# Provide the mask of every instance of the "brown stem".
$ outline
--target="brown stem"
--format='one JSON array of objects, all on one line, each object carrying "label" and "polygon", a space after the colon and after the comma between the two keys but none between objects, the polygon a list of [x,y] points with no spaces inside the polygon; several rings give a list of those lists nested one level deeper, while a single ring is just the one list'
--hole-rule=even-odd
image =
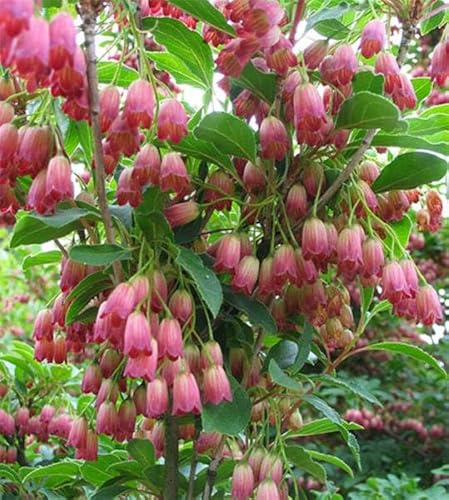
[{"label": "brown stem", "polygon": [[203,494],[203,500],[210,500],[217,473],[217,469],[222,457],[222,453],[225,445],[226,440],[226,436],[223,436],[218,446],[214,457],[209,466],[207,474],[207,478]]},{"label": "brown stem", "polygon": [[296,34],[298,26],[303,16],[305,9],[305,0],[298,0],[298,2],[295,13],[291,28],[289,37],[289,41],[293,44],[295,43]]},{"label": "brown stem", "polygon": [[[86,50],[87,66],[88,91],[93,138],[95,167],[96,187],[98,201],[102,215],[107,241],[111,244],[115,244],[115,237],[112,220],[107,201],[105,183],[105,172],[101,138],[101,131],[99,117],[100,112],[96,55],[95,44],[95,35],[96,13],[94,8],[88,2],[84,2],[80,9],[83,22],[82,28],[84,33]],[[116,261],[113,264],[114,275],[117,283],[123,280],[123,275],[120,263]]]},{"label": "brown stem", "polygon": [[178,423],[176,417],[168,414],[165,420],[165,482],[163,498],[165,500],[172,500],[178,498],[178,462],[179,458],[178,441]]},{"label": "brown stem", "polygon": [[401,41],[397,57],[397,61],[400,67],[404,64],[407,54],[410,43],[412,39],[416,32],[416,27],[413,23],[407,22],[403,22]]}]

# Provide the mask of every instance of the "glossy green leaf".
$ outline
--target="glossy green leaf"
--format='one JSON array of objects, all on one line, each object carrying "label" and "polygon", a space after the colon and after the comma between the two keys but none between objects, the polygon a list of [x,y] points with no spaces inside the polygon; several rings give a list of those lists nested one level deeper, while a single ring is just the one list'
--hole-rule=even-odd
[{"label": "glossy green leaf", "polygon": [[154,448],[152,444],[149,440],[145,439],[133,439],[128,442],[127,450],[132,457],[143,467],[147,467],[153,465],[155,462],[155,453]]},{"label": "glossy green leaf", "polygon": [[233,27],[228,24],[223,14],[218,10],[207,0],[170,0],[171,4],[175,5],[182,10],[199,20],[211,26],[232,36],[235,35],[235,31]]},{"label": "glossy green leaf", "polygon": [[306,452],[311,458],[329,463],[339,468],[345,472],[351,477],[355,477],[352,468],[343,460],[336,456],[316,451],[315,450],[305,449]]},{"label": "glossy green leaf", "polygon": [[237,436],[248,424],[250,419],[251,409],[251,402],[247,393],[233,377],[229,375],[232,391],[232,402],[223,402],[217,405],[208,404],[203,406],[201,417],[204,432],[219,432],[231,436]]},{"label": "glossy green leaf", "polygon": [[132,253],[130,250],[115,244],[103,244],[99,245],[78,245],[71,248],[69,252],[69,255],[72,260],[94,266],[106,266],[118,260],[130,260],[132,257]]},{"label": "glossy green leaf", "polygon": [[204,117],[194,132],[198,138],[211,143],[222,153],[233,155],[240,158],[244,158],[254,162],[256,161],[256,144],[254,131],[249,126],[246,122],[227,113],[221,112],[214,112]]},{"label": "glossy green leaf", "polygon": [[298,354],[295,361],[294,365],[292,368],[293,372],[298,372],[301,370],[308,358],[311,348],[313,336],[315,332],[314,328],[307,322],[305,322],[303,331],[299,340],[299,347]]},{"label": "glossy green leaf", "polygon": [[445,370],[435,358],[420,348],[414,345],[401,342],[381,342],[377,343],[371,344],[364,349],[369,350],[379,350],[402,354],[411,358],[422,364],[426,364],[437,372],[442,377],[446,378],[447,374]]},{"label": "glossy green leaf", "polygon": [[90,300],[100,293],[101,291],[112,288],[113,284],[109,276],[102,272],[97,272],[87,276],[71,291],[67,298],[67,301],[72,301],[66,313],[66,324],[70,324],[76,321],[78,317],[85,307],[89,304]]},{"label": "glossy green leaf", "polygon": [[98,76],[99,82],[105,84],[110,84],[115,81],[115,85],[125,88],[128,88],[128,86],[140,77],[137,71],[125,65],[118,62],[106,61],[97,62]]},{"label": "glossy green leaf", "polygon": [[245,314],[252,325],[262,327],[266,333],[270,335],[275,334],[277,330],[275,321],[265,305],[258,301],[245,295],[234,293],[229,287],[223,286],[225,301]]},{"label": "glossy green leaf", "polygon": [[344,380],[340,378],[333,377],[329,375],[322,375],[317,378],[327,384],[343,387],[352,393],[369,402],[382,407],[382,403],[370,392],[364,387],[357,383],[350,380]]},{"label": "glossy green leaf", "polygon": [[10,465],[0,464],[0,480],[3,479],[15,484],[20,485],[22,482],[19,475],[17,473],[14,469],[12,465]]},{"label": "glossy green leaf", "polygon": [[179,265],[192,277],[197,291],[212,313],[213,317],[216,317],[220,311],[223,300],[223,293],[221,285],[215,274],[211,269],[206,267],[200,257],[191,250],[180,246],[176,262]]},{"label": "glossy green leaf", "polygon": [[[314,420],[303,425],[301,429],[297,431],[293,431],[288,433],[288,437],[305,437],[337,432],[340,432],[340,426],[331,420],[327,418],[320,419]],[[347,430],[360,430],[364,428],[359,425],[352,422],[344,422],[343,425]]]},{"label": "glossy green leaf", "polygon": [[356,93],[366,91],[381,95],[383,94],[384,84],[384,77],[380,74],[376,74],[371,71],[362,71],[357,73],[354,77],[352,82],[353,92]]},{"label": "glossy green leaf", "polygon": [[327,418],[338,425],[338,426],[342,427],[343,421],[339,414],[324,401],[320,398],[312,395],[308,395],[303,397],[304,401],[308,403],[312,406],[319,412]]},{"label": "glossy green leaf", "polygon": [[336,19],[326,19],[319,22],[315,25],[314,30],[318,32],[321,35],[331,39],[339,40],[343,40],[347,38],[351,33],[347,26],[344,25],[340,20]]},{"label": "glossy green leaf", "polygon": [[294,391],[298,391],[302,388],[298,382],[288,375],[282,370],[274,359],[271,359],[269,363],[268,371],[271,378],[274,383],[278,385]]},{"label": "glossy green leaf", "polygon": [[430,93],[432,89],[432,80],[428,77],[418,77],[410,79],[415,92],[417,99],[418,103],[421,103]]},{"label": "glossy green leaf", "polygon": [[60,462],[41,467],[37,467],[30,472],[24,477],[23,482],[34,481],[44,482],[49,479],[56,476],[60,478],[61,482],[64,482],[68,480],[73,480],[79,473],[80,469],[79,464],[70,462]]},{"label": "glossy green leaf", "polygon": [[311,475],[320,481],[325,483],[327,479],[326,471],[323,466],[314,461],[308,453],[303,447],[299,446],[287,446],[285,449],[286,456],[294,465],[303,471]]},{"label": "glossy green leaf", "polygon": [[26,256],[23,261],[22,265],[22,269],[25,271],[35,266],[39,266],[43,265],[60,263],[62,255],[59,250],[49,250],[51,251],[40,252],[36,254]]},{"label": "glossy green leaf", "polygon": [[419,136],[436,134],[436,133],[449,130],[449,114],[435,114],[428,118],[422,118],[418,117],[407,120],[409,124],[408,134],[413,135]]},{"label": "glossy green leaf", "polygon": [[59,209],[52,215],[46,216],[25,212],[20,212],[17,223],[14,227],[13,235],[10,244],[12,248],[22,245],[41,243],[65,236],[76,229],[81,227],[79,222],[82,217],[98,217],[87,210],[78,208],[64,209],[66,210]]},{"label": "glossy green leaf", "polygon": [[185,64],[180,58],[169,52],[147,52],[148,57],[155,63],[157,69],[161,71],[168,71],[173,77],[178,84],[186,84],[194,87],[203,88],[207,87],[204,81]]},{"label": "glossy green leaf", "polygon": [[144,193],[144,201],[134,210],[136,222],[142,231],[145,238],[148,242],[152,243],[164,241],[164,240],[173,241],[173,233],[170,226],[163,213],[162,209],[164,202],[164,196],[157,187],[148,187]]},{"label": "glossy green leaf", "polygon": [[400,189],[410,189],[427,184],[440,179],[446,174],[447,168],[447,164],[446,160],[432,154],[424,152],[409,152],[395,158],[392,162],[382,169],[380,176],[373,183],[372,188],[376,193]]},{"label": "glossy green leaf", "polygon": [[312,29],[320,23],[327,20],[334,20],[338,19],[346,12],[351,8],[349,3],[345,2],[340,2],[337,6],[329,8],[325,7],[321,9],[312,15],[308,17],[306,27],[307,31],[308,30]]},{"label": "glossy green leaf", "polygon": [[144,29],[151,31],[157,42],[163,45],[167,51],[182,61],[199,80],[203,82],[204,86],[208,88],[212,86],[213,68],[213,60],[211,50],[209,46],[203,39],[200,34],[187,28],[183,23],[175,19],[164,17],[159,18],[145,18],[142,23]]},{"label": "glossy green leaf", "polygon": [[372,146],[387,147],[397,147],[415,150],[417,149],[431,151],[445,155],[449,155],[449,144],[441,141],[434,141],[433,138],[427,137],[426,138],[414,136],[407,134],[396,135],[379,133],[374,138],[372,142]]},{"label": "glossy green leaf", "polygon": [[275,73],[266,73],[259,71],[250,61],[246,66],[238,78],[234,78],[232,79],[238,86],[251,91],[254,95],[271,104],[274,100],[276,92],[276,83],[277,79]]},{"label": "glossy green leaf", "polygon": [[[432,31],[443,25],[445,20],[445,11],[440,11],[435,14],[429,18],[425,20],[420,23],[420,31],[422,35],[426,35]],[[436,2],[432,2],[428,8],[432,11],[444,4],[444,0],[437,0]]]},{"label": "glossy green leaf", "polygon": [[291,367],[295,362],[297,358],[298,354],[298,344],[292,341],[284,339],[276,343],[269,351],[264,365],[267,367],[271,359],[275,360],[277,364],[281,369],[285,369]]},{"label": "glossy green leaf", "polygon": [[[396,238],[393,238],[392,234],[387,233],[386,237],[384,240],[384,244],[386,248],[393,251],[394,255],[398,258],[402,256],[403,252],[402,248],[406,248],[413,226],[412,219],[406,214],[400,221],[394,222],[389,225],[390,229],[395,233]],[[398,245],[396,239],[397,239],[401,245]]]},{"label": "glossy green leaf", "polygon": [[351,129],[355,128],[360,129],[374,129],[379,128],[388,131],[395,130],[398,126],[400,115],[398,108],[388,99],[372,92],[362,91],[345,100],[338,115],[336,123],[336,128]]}]

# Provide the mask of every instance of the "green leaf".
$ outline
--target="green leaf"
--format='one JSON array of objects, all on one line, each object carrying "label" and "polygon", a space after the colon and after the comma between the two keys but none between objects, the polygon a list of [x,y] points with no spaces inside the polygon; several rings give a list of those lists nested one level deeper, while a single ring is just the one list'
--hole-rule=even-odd
[{"label": "green leaf", "polygon": [[[340,426],[335,423],[327,418],[321,418],[304,424],[300,430],[291,432],[288,433],[288,437],[296,438],[297,437],[305,437],[337,432],[340,432]],[[351,422],[348,423],[344,422],[343,425],[348,430],[360,430],[364,428],[358,424]]]},{"label": "green leaf", "polygon": [[322,375],[317,377],[324,382],[333,385],[340,386],[344,388],[363,399],[375,405],[382,406],[382,403],[370,392],[360,385],[355,382],[348,380],[344,380],[333,377],[329,375]]},{"label": "green leaf", "polygon": [[8,481],[15,484],[20,485],[22,482],[19,476],[12,466],[9,466],[4,464],[0,464],[0,478]]},{"label": "green leaf", "polygon": [[250,322],[254,326],[260,326],[269,335],[275,334],[277,330],[275,321],[265,305],[258,301],[245,295],[235,293],[227,286],[223,286],[224,296],[226,302],[246,314]]},{"label": "green leaf", "polygon": [[47,8],[60,8],[62,5],[62,0],[43,0],[42,3],[42,7]]},{"label": "green leaf", "polygon": [[441,114],[448,114],[449,112],[449,104],[440,104],[442,105],[438,105],[430,107],[429,108],[424,110],[420,115],[421,118],[429,117],[434,115]]},{"label": "green leaf", "polygon": [[308,403],[312,406],[318,411],[333,422],[339,426],[339,428],[342,428],[343,421],[339,414],[324,401],[316,396],[309,395],[303,397],[303,400]]},{"label": "green leaf", "polygon": [[315,25],[314,30],[318,32],[321,35],[331,39],[340,40],[346,39],[351,33],[347,26],[337,19],[333,19],[331,20],[327,19],[320,22]]},{"label": "green leaf", "polygon": [[389,147],[397,147],[418,150],[416,149],[432,151],[445,155],[449,155],[449,145],[445,142],[437,142],[431,141],[429,137],[425,138],[409,135],[393,135],[380,133],[375,136],[372,142],[372,146]]},{"label": "green leaf", "polygon": [[[444,24],[445,18],[445,11],[441,11],[427,19],[421,22],[420,29],[421,35],[425,35]],[[431,11],[444,4],[444,1],[441,0],[434,2],[428,7]]]},{"label": "green leaf", "polygon": [[100,245],[78,245],[71,248],[69,252],[69,256],[72,260],[94,266],[106,266],[118,260],[130,260],[132,257],[132,253],[130,250],[115,244],[104,244]]},{"label": "green leaf", "polygon": [[384,79],[383,75],[379,74],[375,74],[371,71],[363,71],[357,73],[354,77],[352,83],[354,93],[358,93],[364,91],[366,91],[381,95],[383,94],[384,84]]},{"label": "green leaf", "polygon": [[24,477],[23,482],[34,481],[42,481],[47,482],[47,480],[51,478],[53,479],[58,478],[60,484],[76,477],[80,473],[80,468],[77,463],[67,462],[61,462],[45,466],[35,468]]},{"label": "green leaf", "polygon": [[390,250],[393,249],[394,255],[398,258],[402,256],[403,252],[402,248],[406,248],[413,226],[412,219],[406,214],[400,221],[394,222],[389,225],[390,229],[393,230],[396,236],[400,243],[400,247],[388,232],[384,240],[384,244],[386,248]]},{"label": "green leaf", "polygon": [[[99,488],[91,497],[90,495],[90,500],[108,500],[118,498],[123,494],[128,491],[133,490],[133,488],[124,484],[112,484]],[[129,478],[124,478],[125,480]]]},{"label": "green leaf", "polygon": [[175,5],[182,10],[199,20],[211,26],[232,36],[235,36],[235,30],[227,22],[223,14],[218,10],[207,0],[196,0],[192,2],[192,0],[170,0],[171,4]]},{"label": "green leaf", "polygon": [[418,77],[410,79],[415,92],[417,99],[418,103],[421,103],[430,93],[432,89],[432,83],[430,77]]},{"label": "green leaf", "polygon": [[309,30],[315,27],[320,23],[327,20],[333,21],[339,18],[352,7],[346,2],[340,2],[336,7],[328,8],[326,7],[319,10],[319,11],[308,17],[306,26],[306,30]]},{"label": "green leaf", "polygon": [[23,245],[43,243],[66,235],[80,227],[79,220],[84,217],[97,217],[96,215],[84,209],[76,208],[64,209],[66,210],[58,209],[53,215],[45,216],[24,212],[19,212],[19,217],[14,229],[10,244],[12,248]]},{"label": "green leaf", "polygon": [[84,153],[87,163],[91,164],[93,156],[93,149],[92,136],[91,129],[88,123],[84,120],[78,122],[76,122],[76,125],[78,133],[79,142]]},{"label": "green leaf", "polygon": [[315,331],[313,327],[307,322],[305,322],[303,332],[300,338],[299,343],[299,350],[293,367],[292,368],[295,373],[300,371],[308,358],[310,352],[313,336]]},{"label": "green leaf", "polygon": [[294,391],[298,391],[302,389],[298,382],[285,373],[279,366],[274,359],[270,359],[268,371],[271,378],[273,382],[281,386]]},{"label": "green leaf", "polygon": [[344,471],[351,477],[355,477],[352,468],[344,461],[338,457],[324,453],[319,452],[314,450],[305,449],[306,453],[313,458],[322,461],[332,464]]},{"label": "green leaf", "polygon": [[130,84],[139,78],[139,75],[137,71],[125,65],[118,62],[105,61],[97,63],[98,75],[99,82],[105,84],[111,84],[114,80],[116,73],[118,75],[115,81],[115,85],[125,88],[128,88]]},{"label": "green leaf", "polygon": [[66,300],[69,302],[73,300],[68,308],[65,319],[67,325],[68,325],[76,321],[78,317],[85,307],[89,304],[90,300],[100,293],[101,291],[112,288],[113,285],[109,276],[102,272],[98,272],[91,274],[85,278],[71,291]]},{"label": "green leaf", "polygon": [[93,462],[85,462],[80,468],[81,476],[92,485],[98,487],[105,483],[116,475],[115,471],[111,471],[111,466],[120,460],[115,456],[111,454],[107,455],[99,455],[97,461]]},{"label": "green leaf", "polygon": [[206,88],[205,82],[185,64],[183,60],[171,53],[167,52],[147,52],[148,57],[155,63],[157,69],[161,71],[168,71],[173,77],[178,84],[185,84],[200,88]]},{"label": "green leaf", "polygon": [[294,465],[300,469],[316,478],[320,481],[324,483],[326,482],[327,478],[326,472],[323,466],[314,461],[308,453],[303,447],[299,446],[288,446],[284,448],[287,457]]},{"label": "green leaf", "polygon": [[206,303],[214,318],[218,315],[223,301],[223,293],[221,285],[218,279],[213,271],[205,266],[200,257],[192,251],[186,248],[179,247],[179,253],[176,259],[176,263],[181,266],[184,270],[190,274],[194,281],[197,290],[202,300]]},{"label": "green leaf", "polygon": [[288,368],[292,366],[297,358],[298,354],[298,343],[288,340],[282,340],[276,343],[269,351],[264,365],[267,366],[272,359],[276,361],[277,365],[282,369]]},{"label": "green leaf", "polygon": [[180,59],[199,80],[203,82],[206,89],[212,87],[213,69],[213,62],[212,53],[210,47],[203,39],[200,34],[187,28],[183,23],[175,19],[162,17],[160,18],[145,18],[142,23],[144,29],[151,31],[157,42],[163,45],[168,52]]},{"label": "green leaf", "polygon": [[408,130],[409,134],[418,136],[435,134],[442,131],[447,131],[449,128],[449,114],[436,114],[431,117],[427,118],[422,118],[418,117],[407,120],[409,124],[409,128]]},{"label": "green leaf", "polygon": [[395,158],[392,162],[382,169],[380,176],[373,183],[372,188],[376,193],[400,189],[410,189],[427,184],[440,179],[446,174],[447,168],[447,164],[446,160],[426,152],[409,152]]},{"label": "green leaf", "polygon": [[70,119],[69,124],[64,136],[64,148],[68,156],[71,157],[77,148],[79,144],[79,136],[77,122]]},{"label": "green leaf", "polygon": [[167,240],[173,242],[174,239],[172,230],[162,211],[162,209],[164,202],[164,196],[157,187],[150,187],[145,190],[143,202],[135,209],[135,215],[136,221],[143,233],[147,241],[151,243]]},{"label": "green leaf", "polygon": [[127,450],[132,457],[143,467],[147,467],[153,465],[155,462],[155,453],[154,448],[150,441],[146,439],[133,439],[127,443]]},{"label": "green leaf", "polygon": [[208,404],[204,406],[201,416],[203,429],[206,432],[219,432],[231,436],[236,436],[247,426],[250,419],[251,411],[251,402],[248,395],[245,391],[232,376],[229,376],[232,390],[232,402],[223,402],[217,405]]},{"label": "green leaf", "polygon": [[50,264],[60,263],[62,254],[59,250],[52,250],[50,251],[46,251],[31,255],[26,256],[23,261],[22,265],[22,269],[25,271],[35,266],[39,266],[43,265]]},{"label": "green leaf", "polygon": [[241,158],[245,158],[253,162],[256,162],[256,144],[254,131],[249,126],[246,122],[227,113],[221,112],[214,112],[204,117],[194,132],[198,138],[211,143],[220,151],[225,154],[229,154]]},{"label": "green leaf", "polygon": [[371,344],[366,347],[365,350],[379,350],[402,354],[411,358],[423,364],[427,364],[437,372],[441,377],[446,378],[447,374],[445,370],[435,358],[417,346],[401,342],[378,342],[380,343]]},{"label": "green leaf", "polygon": [[273,73],[266,73],[259,71],[251,62],[246,65],[239,78],[234,78],[231,80],[241,87],[251,91],[256,96],[270,104],[274,101],[276,92],[276,75]]},{"label": "green leaf", "polygon": [[234,166],[229,157],[224,154],[220,151],[211,143],[196,138],[193,134],[188,134],[180,143],[171,145],[172,149],[188,156],[191,156],[208,162],[220,166],[229,171],[233,171],[235,170]]},{"label": "green leaf", "polygon": [[360,129],[374,129],[378,128],[389,131],[396,129],[400,118],[400,114],[398,108],[389,100],[372,92],[362,91],[345,100],[338,115],[336,125],[337,128],[351,129],[355,128]]}]

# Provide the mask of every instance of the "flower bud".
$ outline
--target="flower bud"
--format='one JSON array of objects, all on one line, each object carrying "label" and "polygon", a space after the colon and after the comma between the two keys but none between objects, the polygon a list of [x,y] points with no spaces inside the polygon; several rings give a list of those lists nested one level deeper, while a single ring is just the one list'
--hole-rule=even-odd
[{"label": "flower bud", "polygon": [[173,316],[183,325],[189,321],[191,317],[193,309],[193,305],[192,296],[185,290],[176,290],[171,297],[169,301],[169,308]]},{"label": "flower bud", "polygon": [[305,189],[302,184],[297,183],[292,186],[288,192],[285,204],[286,210],[288,215],[291,220],[296,221],[302,217],[307,213],[307,194]]},{"label": "flower bud", "polygon": [[262,121],[259,132],[262,157],[268,159],[275,159],[279,161],[283,159],[290,148],[290,139],[284,125],[280,120],[273,116],[269,116]]},{"label": "flower bud", "polygon": [[255,484],[254,475],[253,471],[251,467],[248,463],[238,463],[234,468],[232,479],[232,484],[231,493],[232,497],[238,500],[244,500],[252,496]]},{"label": "flower bud", "polygon": [[174,228],[188,224],[192,222],[199,217],[200,213],[199,205],[193,200],[188,201],[174,204],[164,209],[164,214],[168,221],[171,227]]},{"label": "flower bud", "polygon": [[114,436],[117,430],[119,425],[118,414],[114,403],[110,401],[104,401],[99,407],[97,411],[96,424],[96,430],[97,434],[103,433],[107,435]]},{"label": "flower bud", "polygon": [[204,395],[204,402],[216,405],[223,401],[232,401],[232,394],[229,380],[222,366],[218,365],[211,365],[204,373],[203,383]]},{"label": "flower bud", "polygon": [[322,61],[327,54],[328,48],[328,42],[325,40],[316,40],[304,50],[303,56],[305,65],[309,70],[313,70],[319,67]]},{"label": "flower bud", "polygon": [[118,89],[114,86],[110,85],[102,90],[99,95],[100,117],[100,127],[102,133],[106,133],[112,125],[113,121],[117,118],[119,114],[120,102],[120,94]]},{"label": "flower bud", "polygon": [[218,245],[214,267],[215,271],[220,272],[234,272],[240,261],[241,241],[237,235],[230,234],[223,236]]},{"label": "flower bud", "polygon": [[247,295],[251,295],[257,281],[258,276],[259,272],[259,261],[257,257],[251,256],[245,256],[240,262],[237,267],[231,283],[232,288],[236,291],[246,293]]}]

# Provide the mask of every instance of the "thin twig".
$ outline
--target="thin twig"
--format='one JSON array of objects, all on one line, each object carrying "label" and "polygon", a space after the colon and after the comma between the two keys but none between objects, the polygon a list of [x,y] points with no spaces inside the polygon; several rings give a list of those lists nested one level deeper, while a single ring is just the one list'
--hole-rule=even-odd
[{"label": "thin twig", "polygon": [[165,421],[165,483],[163,496],[164,500],[172,500],[178,498],[178,463],[179,459],[178,438],[178,423],[176,417],[169,414],[167,414]]},{"label": "thin twig", "polygon": [[[83,5],[81,12],[83,23],[82,28],[84,33],[86,50],[88,90],[91,122],[92,126],[94,151],[96,186],[98,201],[102,215],[107,241],[111,244],[115,244],[115,237],[112,220],[107,201],[105,183],[105,172],[101,138],[101,131],[99,119],[100,112],[96,54],[95,45],[95,33],[96,13],[94,9],[88,5]],[[113,265],[115,279],[118,283],[123,280],[123,273],[120,263],[116,261]]]},{"label": "thin twig", "polygon": [[61,251],[65,258],[69,258],[68,253],[64,247],[59,241],[58,239],[55,239],[53,240],[56,245]]},{"label": "thin twig", "polygon": [[293,44],[295,43],[297,29],[300,22],[303,16],[305,9],[305,0],[298,0],[298,2],[295,13],[291,28],[289,37],[289,41]]},{"label": "thin twig", "polygon": [[217,469],[222,457],[222,453],[225,445],[226,440],[226,436],[223,436],[218,446],[214,457],[209,466],[207,474],[207,478],[204,490],[203,496],[203,500],[210,500],[212,493],[213,487],[216,479]]}]

